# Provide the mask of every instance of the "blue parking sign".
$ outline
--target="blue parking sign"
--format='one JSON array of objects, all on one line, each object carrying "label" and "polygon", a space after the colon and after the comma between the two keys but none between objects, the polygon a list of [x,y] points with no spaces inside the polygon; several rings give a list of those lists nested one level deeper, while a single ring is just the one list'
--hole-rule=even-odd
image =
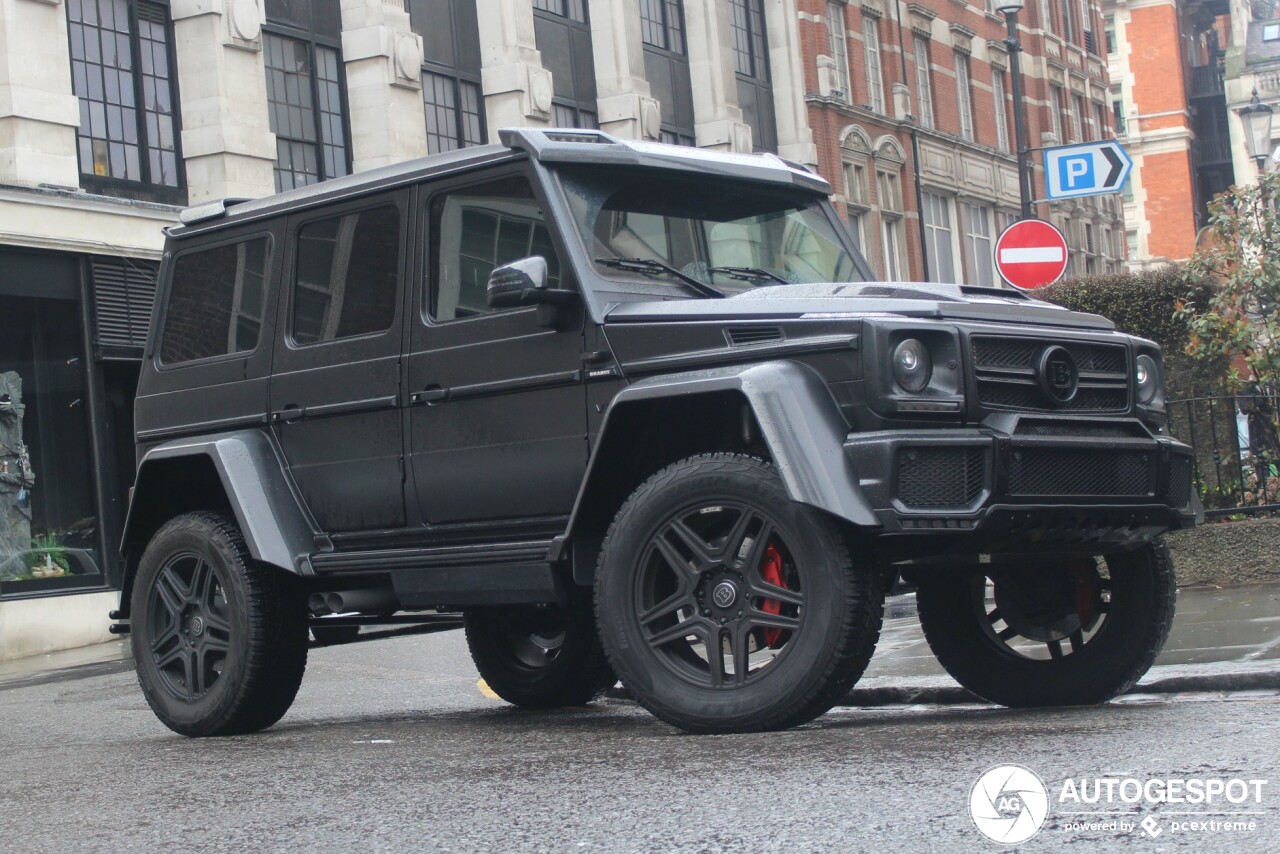
[{"label": "blue parking sign", "polygon": [[1094,142],[1053,147],[1044,149],[1044,173],[1048,200],[1117,192],[1120,191],[1134,164],[1127,153],[1115,140],[1102,140]]},{"label": "blue parking sign", "polygon": [[1059,172],[1059,185],[1064,189],[1070,191],[1094,187],[1094,158],[1091,154],[1062,157],[1058,160]]}]

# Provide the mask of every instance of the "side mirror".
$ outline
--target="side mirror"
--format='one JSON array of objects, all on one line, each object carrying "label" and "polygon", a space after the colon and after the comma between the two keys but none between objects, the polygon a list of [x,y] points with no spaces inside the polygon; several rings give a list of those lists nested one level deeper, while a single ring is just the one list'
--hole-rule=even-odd
[{"label": "side mirror", "polygon": [[543,256],[531,256],[495,268],[488,278],[486,296],[489,307],[496,308],[539,305],[566,305],[576,297],[575,291],[548,288],[548,264]]}]

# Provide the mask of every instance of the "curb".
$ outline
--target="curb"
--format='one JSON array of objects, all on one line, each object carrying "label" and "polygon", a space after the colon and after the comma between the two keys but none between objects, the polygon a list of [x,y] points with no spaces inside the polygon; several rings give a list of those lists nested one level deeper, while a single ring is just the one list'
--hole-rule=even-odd
[{"label": "curb", "polygon": [[[1231,692],[1244,691],[1280,691],[1280,670],[1173,676],[1158,678],[1136,685],[1123,695],[1134,695]],[[938,705],[989,704],[985,700],[957,685],[945,686],[881,686],[866,688],[855,688],[838,703],[836,707],[875,707],[897,705]],[[605,695],[612,699],[629,701],[635,699],[625,686],[617,685],[607,691]]]}]

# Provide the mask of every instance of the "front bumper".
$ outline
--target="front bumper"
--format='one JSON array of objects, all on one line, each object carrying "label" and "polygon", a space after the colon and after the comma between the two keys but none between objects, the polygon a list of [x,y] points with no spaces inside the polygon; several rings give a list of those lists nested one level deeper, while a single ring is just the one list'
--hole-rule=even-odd
[{"label": "front bumper", "polygon": [[989,552],[1133,546],[1147,541],[1168,530],[1193,526],[1203,519],[1203,509],[1193,486],[1192,449],[1166,436],[1153,435],[1138,419],[1085,419],[1020,416],[1003,418],[1000,428],[928,429],[849,434],[843,446],[865,496],[888,536],[917,538],[950,535],[965,542],[966,549]]}]

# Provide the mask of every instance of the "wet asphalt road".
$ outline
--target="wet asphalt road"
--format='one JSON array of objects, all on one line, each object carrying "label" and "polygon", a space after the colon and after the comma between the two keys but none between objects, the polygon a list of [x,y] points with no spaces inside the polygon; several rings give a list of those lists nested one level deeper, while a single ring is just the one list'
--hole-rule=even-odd
[{"label": "wet asphalt road", "polygon": [[[193,742],[171,734],[152,717],[128,672],[0,690],[0,850],[30,852],[153,850],[470,851],[996,851],[968,817],[969,790],[981,772],[993,765],[1015,761],[1039,773],[1055,794],[1065,778],[1112,774],[1132,777],[1215,776],[1267,779],[1255,831],[1221,834],[1165,830],[1154,840],[1142,832],[1064,831],[1061,808],[1052,806],[1044,829],[1020,850],[1280,851],[1280,704],[1274,694],[1150,701],[1137,697],[1104,708],[1016,711],[975,706],[838,709],[802,729],[769,735],[697,737],[680,734],[625,700],[554,714],[521,712],[482,695],[459,632],[316,649],[301,694],[289,715],[271,731],[248,737]],[[1205,807],[1144,807],[1129,819],[1187,820],[1165,812]]]}]

